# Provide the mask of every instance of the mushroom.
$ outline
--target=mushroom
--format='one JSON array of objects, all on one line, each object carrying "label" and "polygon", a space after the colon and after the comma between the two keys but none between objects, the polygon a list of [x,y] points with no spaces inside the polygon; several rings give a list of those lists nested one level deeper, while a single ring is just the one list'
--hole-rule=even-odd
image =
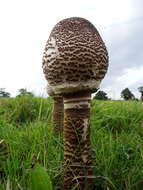
[{"label": "mushroom", "polygon": [[91,93],[95,92],[98,88],[107,71],[108,65],[108,54],[104,43],[96,28],[87,20],[83,18],[74,17],[65,19],[56,24],[51,33],[46,45],[43,57],[43,71],[51,89],[55,94],[63,96],[64,104],[64,127],[63,131],[64,145],[64,169],[63,186],[62,190],[69,190],[76,186],[76,189],[85,190],[92,189],[92,181],[90,176],[92,175],[92,157],[91,153],[90,130],[90,121],[89,123],[90,109]]},{"label": "mushroom", "polygon": [[56,134],[58,134],[62,132],[63,120],[63,97],[60,95],[55,94],[52,90],[48,84],[47,87],[47,92],[49,95],[50,96],[53,98],[53,106],[52,117],[52,121],[54,128],[55,135]]}]

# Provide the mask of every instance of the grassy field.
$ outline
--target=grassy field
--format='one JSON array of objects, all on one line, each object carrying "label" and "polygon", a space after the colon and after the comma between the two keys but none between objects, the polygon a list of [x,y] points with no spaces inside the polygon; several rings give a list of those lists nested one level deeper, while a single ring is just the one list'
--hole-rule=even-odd
[{"label": "grassy field", "polygon": [[[21,97],[17,98],[0,98],[0,177],[0,190],[31,190],[29,173],[33,168],[34,164],[39,163],[45,168],[51,179],[54,189],[55,190],[60,190],[61,180],[63,173],[62,167],[63,159],[63,149],[62,136],[57,136],[53,134],[51,122],[52,100],[50,99],[26,97]],[[94,177],[94,182],[96,186],[96,190],[143,190],[143,105],[141,102],[131,101],[98,101],[92,100],[91,117],[91,134],[93,155]]]}]

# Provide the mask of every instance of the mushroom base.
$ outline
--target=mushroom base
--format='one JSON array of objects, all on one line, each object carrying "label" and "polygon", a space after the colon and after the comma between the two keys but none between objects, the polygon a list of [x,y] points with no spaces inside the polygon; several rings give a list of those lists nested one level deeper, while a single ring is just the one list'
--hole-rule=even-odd
[{"label": "mushroom base", "polygon": [[91,180],[92,172],[92,162],[91,153],[90,132],[89,118],[90,114],[90,105],[91,93],[87,92],[79,92],[81,93],[66,95],[68,96],[64,96],[64,173],[63,186],[62,190],[71,190],[74,186],[76,190],[91,190],[92,188],[92,178]]}]

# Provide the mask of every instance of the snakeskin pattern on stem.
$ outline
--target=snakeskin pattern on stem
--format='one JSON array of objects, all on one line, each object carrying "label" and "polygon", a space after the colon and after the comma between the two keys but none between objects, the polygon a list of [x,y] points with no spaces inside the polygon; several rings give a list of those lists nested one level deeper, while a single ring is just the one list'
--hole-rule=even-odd
[{"label": "snakeskin pattern on stem", "polygon": [[87,177],[92,175],[92,167],[91,169],[92,162],[91,153],[90,132],[89,120],[90,110],[90,93],[86,93],[87,96],[79,97],[78,96],[64,97],[64,106],[65,108],[64,125],[64,176],[63,186],[62,190],[70,190],[74,187],[76,186],[76,189],[81,190],[91,190],[92,180]]},{"label": "snakeskin pattern on stem", "polygon": [[62,132],[63,128],[62,129],[63,125],[63,114],[64,116],[63,110],[64,112],[63,107],[63,97],[61,96],[53,96],[54,103],[53,108],[52,117],[52,121],[54,126],[54,130],[56,134],[58,134]]},{"label": "snakeskin pattern on stem", "polygon": [[3,139],[1,140],[0,141],[0,178],[1,180],[3,176],[4,178],[5,174],[4,170],[6,162],[8,158],[9,151],[8,146],[5,140]]}]

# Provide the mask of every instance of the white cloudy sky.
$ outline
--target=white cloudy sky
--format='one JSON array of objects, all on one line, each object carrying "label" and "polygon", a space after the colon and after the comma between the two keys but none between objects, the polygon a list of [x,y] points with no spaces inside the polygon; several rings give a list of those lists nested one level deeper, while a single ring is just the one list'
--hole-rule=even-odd
[{"label": "white cloudy sky", "polygon": [[129,87],[132,92],[137,96],[138,94],[137,87],[143,85],[143,66],[142,62],[143,58],[143,42],[142,38],[143,30],[143,13],[142,9],[143,5],[143,0],[68,0],[13,0],[1,0],[0,3],[0,88],[4,88],[14,96],[18,94],[17,90],[21,88],[26,88],[31,91],[33,91],[38,95],[43,95],[45,92],[46,81],[43,75],[41,66],[43,50],[51,30],[56,23],[62,19],[69,17],[76,16],[83,17],[91,21],[97,28],[101,34],[103,39],[105,42],[109,52],[110,60],[110,64],[108,73],[103,81],[101,85],[101,89],[106,91],[111,98],[119,98],[121,90],[126,87]]}]

